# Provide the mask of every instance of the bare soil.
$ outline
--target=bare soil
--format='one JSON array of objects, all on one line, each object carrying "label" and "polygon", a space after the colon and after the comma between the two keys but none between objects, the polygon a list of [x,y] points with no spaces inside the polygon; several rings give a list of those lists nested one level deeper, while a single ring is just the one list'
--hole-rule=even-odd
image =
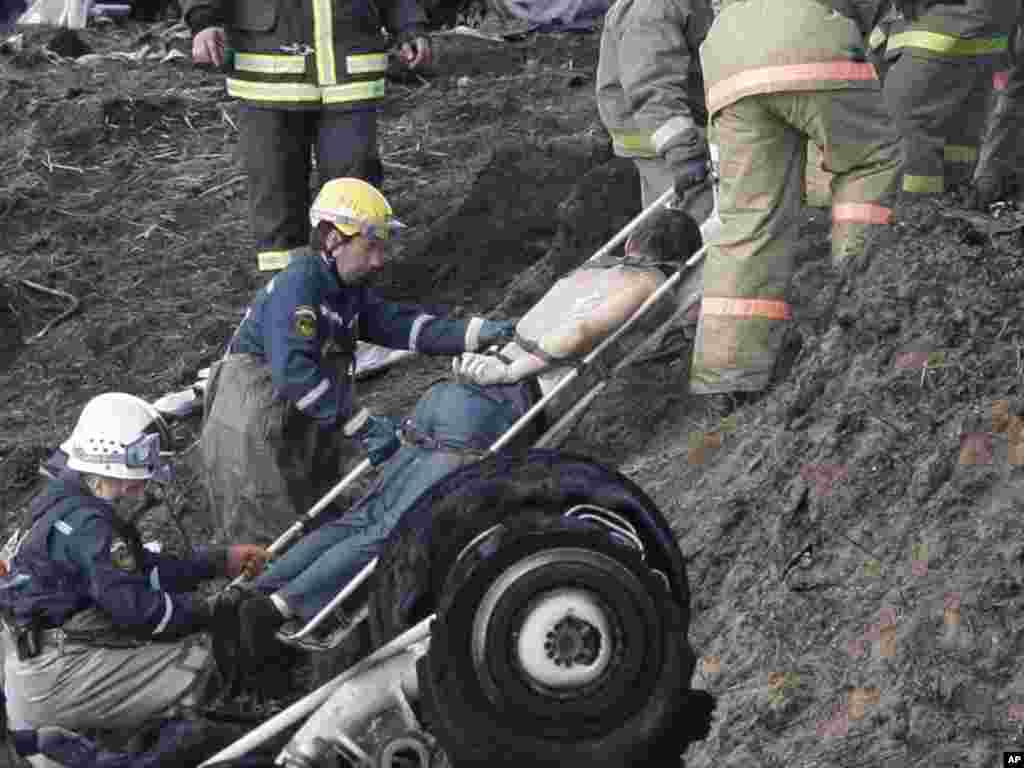
[{"label": "bare soil", "polygon": [[[687,349],[668,352],[632,367],[608,388],[565,446],[618,466],[660,502],[678,531],[696,599],[691,637],[703,659],[694,683],[720,697],[713,734],[685,755],[689,766],[990,766],[1023,735],[1022,518],[1021,378],[1024,373],[1024,271],[1020,215],[970,216],[950,197],[897,208],[898,226],[868,266],[842,283],[829,265],[827,209],[806,209],[792,294],[800,338],[789,374],[761,400],[716,423],[686,392]],[[224,94],[222,75],[179,61],[51,60],[41,48],[52,32],[32,30],[22,51],[0,55],[0,218],[3,234],[0,293],[0,505],[8,528],[36,486],[36,463],[66,435],[89,397],[114,388],[153,398],[190,384],[198,369],[216,359],[256,287],[234,105]],[[592,99],[598,34],[533,35],[505,43],[442,35],[436,72],[392,83],[383,119],[384,192],[411,227],[380,287],[389,296],[511,316],[526,309],[556,274],[579,262],[639,210],[639,186],[631,165],[613,159]],[[187,449],[173,493],[143,520],[146,532],[176,550],[212,535]],[[429,383],[444,374],[447,361],[422,358],[397,367],[361,387],[370,407],[400,417]],[[166,26],[127,25],[86,31],[81,37],[95,53],[138,50],[143,35],[162,52],[189,47]],[[184,446],[195,445],[197,418],[176,426]]]}]

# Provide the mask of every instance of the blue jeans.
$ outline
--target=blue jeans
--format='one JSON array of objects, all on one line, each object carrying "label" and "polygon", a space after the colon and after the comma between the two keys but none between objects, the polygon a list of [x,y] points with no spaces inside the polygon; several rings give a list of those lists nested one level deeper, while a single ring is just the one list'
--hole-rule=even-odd
[{"label": "blue jeans", "polygon": [[[379,554],[387,537],[420,496],[438,481],[480,455],[407,444],[383,465],[381,474],[370,490],[344,515],[325,524],[301,540],[254,582],[255,588],[267,594],[274,593],[283,598],[293,613],[304,621],[311,619],[368,563]],[[443,382],[433,386],[419,399],[412,419],[417,431],[449,446],[484,449],[501,436],[532,404],[535,395],[528,384],[498,385],[485,388],[453,382]]]},{"label": "blue jeans", "polygon": [[405,512],[422,492],[463,463],[459,455],[405,446],[386,463],[384,471],[369,492],[341,517],[330,521],[300,540],[254,582],[254,587],[265,594],[276,593],[284,600],[295,615],[305,622],[314,617],[368,563],[380,553],[385,540]]}]

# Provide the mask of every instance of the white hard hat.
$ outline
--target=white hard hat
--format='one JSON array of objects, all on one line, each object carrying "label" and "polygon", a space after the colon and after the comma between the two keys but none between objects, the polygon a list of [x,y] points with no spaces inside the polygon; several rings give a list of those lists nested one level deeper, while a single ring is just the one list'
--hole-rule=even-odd
[{"label": "white hard hat", "polygon": [[161,460],[161,438],[167,439],[168,433],[163,419],[153,406],[140,398],[126,393],[107,393],[95,397],[86,404],[70,437],[59,447],[68,454],[67,465],[69,469],[96,475],[124,479],[150,479],[165,480],[169,478],[169,467]]}]

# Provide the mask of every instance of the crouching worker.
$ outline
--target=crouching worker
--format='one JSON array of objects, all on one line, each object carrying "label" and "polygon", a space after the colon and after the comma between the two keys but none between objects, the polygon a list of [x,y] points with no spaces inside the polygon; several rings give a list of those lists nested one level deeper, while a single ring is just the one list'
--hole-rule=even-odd
[{"label": "crouching worker", "polygon": [[[260,664],[276,654],[274,634],[290,617],[308,622],[366,565],[379,554],[387,536],[423,491],[464,465],[477,460],[587,353],[636,312],[637,308],[701,245],[701,235],[694,220],[682,210],[662,209],[642,224],[628,241],[624,258],[610,257],[602,263],[589,262],[561,280],[519,321],[516,341],[484,354],[464,354],[454,361],[456,378],[436,383],[419,399],[412,416],[401,425],[403,447],[386,463],[373,486],[344,516],[325,524],[299,541],[253,583],[257,593],[242,602],[239,609],[241,643],[249,659]],[[511,447],[529,447],[542,430],[536,419]],[[559,415],[545,410],[549,418]]]},{"label": "crouching worker", "polygon": [[367,286],[384,264],[391,234],[404,225],[393,218],[391,206],[377,189],[360,179],[345,178],[328,181],[312,206],[310,218],[319,235],[320,253],[294,259],[259,292],[236,332],[210,386],[201,445],[211,504],[229,539],[270,542],[313,505],[338,478],[340,455],[339,434],[359,441],[374,464],[383,463],[399,446],[395,425],[387,419],[356,408],[352,372],[356,340],[363,339],[391,348],[446,355],[475,350],[510,338],[515,324],[474,318],[461,320],[434,317],[419,306],[385,302]]},{"label": "crouching worker", "polygon": [[[67,466],[30,505],[31,525],[0,584],[0,610],[5,628],[5,692],[10,730],[19,731],[54,726],[82,733],[94,729],[127,731],[171,715],[194,704],[213,668],[208,639],[202,632],[214,627],[215,607],[193,592],[202,580],[260,572],[268,557],[264,548],[246,545],[209,549],[182,560],[156,554],[143,548],[138,529],[124,518],[151,478],[161,482],[170,470],[161,458],[160,417],[150,405],[131,395],[111,392],[92,399],[84,408],[69,440]],[[53,765],[42,756],[35,756],[36,765]]]}]

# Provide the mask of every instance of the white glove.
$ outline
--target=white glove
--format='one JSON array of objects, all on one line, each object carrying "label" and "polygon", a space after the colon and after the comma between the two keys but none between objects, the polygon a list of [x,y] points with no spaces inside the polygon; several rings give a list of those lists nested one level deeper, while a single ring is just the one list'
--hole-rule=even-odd
[{"label": "white glove", "polygon": [[470,353],[464,353],[459,357],[453,358],[453,371],[457,376],[468,379],[482,386],[510,383],[509,366],[497,358],[489,355]]}]

